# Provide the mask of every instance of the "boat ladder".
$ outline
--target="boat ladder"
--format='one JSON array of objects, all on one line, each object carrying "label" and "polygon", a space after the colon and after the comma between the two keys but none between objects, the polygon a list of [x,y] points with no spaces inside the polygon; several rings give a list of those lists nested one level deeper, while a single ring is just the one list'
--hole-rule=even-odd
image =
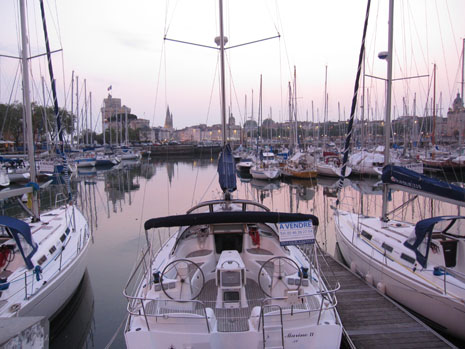
[{"label": "boat ladder", "polygon": [[[284,329],[282,312],[282,308],[276,304],[271,306],[262,306],[261,310],[263,341],[263,348],[270,349],[284,349]],[[277,317],[273,315],[265,316],[264,311],[265,307],[269,308],[270,307],[279,308],[279,321],[275,321]],[[269,321],[265,321],[266,318]]]}]

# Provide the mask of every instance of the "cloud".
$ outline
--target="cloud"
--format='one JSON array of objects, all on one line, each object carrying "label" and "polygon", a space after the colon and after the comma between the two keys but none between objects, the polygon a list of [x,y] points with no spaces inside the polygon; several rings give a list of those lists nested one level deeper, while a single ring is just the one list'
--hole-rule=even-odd
[{"label": "cloud", "polygon": [[153,43],[150,38],[147,34],[138,33],[124,32],[112,32],[111,35],[115,41],[121,45],[130,49],[134,49],[142,51],[153,51],[154,47]]}]

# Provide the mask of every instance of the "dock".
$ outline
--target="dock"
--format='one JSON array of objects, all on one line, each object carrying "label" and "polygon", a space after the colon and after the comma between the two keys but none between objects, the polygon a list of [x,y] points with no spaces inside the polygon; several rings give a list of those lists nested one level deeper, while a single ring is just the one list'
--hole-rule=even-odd
[{"label": "dock", "polygon": [[402,307],[370,285],[365,280],[353,273],[345,266],[327,254],[322,255],[327,262],[321,261],[320,266],[327,280],[333,285],[337,280],[340,284],[340,289],[336,294],[338,303],[337,308],[344,328],[345,346],[354,348],[454,348],[455,346],[449,342]]}]

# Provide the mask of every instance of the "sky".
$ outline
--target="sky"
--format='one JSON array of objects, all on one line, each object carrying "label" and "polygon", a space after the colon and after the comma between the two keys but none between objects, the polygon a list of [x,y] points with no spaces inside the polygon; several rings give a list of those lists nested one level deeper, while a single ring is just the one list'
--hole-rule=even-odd
[{"label": "sky", "polygon": [[[191,125],[220,123],[219,57],[218,50],[163,40],[164,37],[215,47],[214,38],[219,35],[218,0],[157,0],[90,0],[70,1],[44,0],[51,50],[63,49],[52,57],[58,89],[60,106],[71,110],[71,79],[73,70],[79,81],[79,110],[85,115],[84,84],[85,78],[87,96],[92,92],[92,101],[87,97],[88,123],[92,112],[92,129],[101,132],[100,109],[104,98],[110,93],[130,108],[133,114],[150,121],[151,126],[163,126],[167,106],[173,114],[175,128],[179,129]],[[253,0],[224,0],[225,36],[229,37],[227,47],[280,35],[280,39],[274,39],[226,50],[226,103],[239,124],[252,117],[257,120],[260,96],[260,75],[262,79],[262,119],[270,117],[277,122],[288,120],[289,82],[293,81],[296,67],[296,99],[298,120],[325,121],[325,85],[328,98],[327,116],[329,120],[344,120],[349,116],[367,2],[363,0]],[[412,114],[416,98],[416,115],[427,115],[426,106],[433,96],[433,64],[437,64],[436,85],[436,105],[444,116],[460,88],[461,77],[462,41],[465,36],[465,0],[396,0],[394,7],[394,79],[424,75],[429,77],[395,81],[393,88],[393,117],[404,114],[405,104]],[[386,78],[386,62],[377,58],[378,52],[387,50],[388,0],[372,0],[367,38],[366,75]],[[0,0],[0,55],[20,56],[18,0]],[[19,60],[1,57],[0,62],[0,103],[21,100],[21,91],[17,81]],[[45,53],[45,48],[38,1],[27,0],[30,56]],[[365,77],[367,117],[379,120],[384,117],[384,80]],[[47,86],[49,79],[44,57],[31,59],[33,99],[43,105],[41,76],[45,76]],[[46,104],[50,105],[50,86],[46,88]],[[73,110],[76,111],[76,87],[74,87]]]}]

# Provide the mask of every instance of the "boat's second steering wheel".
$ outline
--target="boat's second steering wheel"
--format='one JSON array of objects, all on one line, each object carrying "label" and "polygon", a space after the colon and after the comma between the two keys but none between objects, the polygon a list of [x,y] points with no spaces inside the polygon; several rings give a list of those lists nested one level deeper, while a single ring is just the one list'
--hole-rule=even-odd
[{"label": "boat's second steering wheel", "polygon": [[[173,300],[183,301],[196,299],[202,291],[205,284],[205,280],[203,272],[199,266],[199,265],[187,259],[179,259],[171,262],[165,266],[160,278],[162,290],[167,297]],[[180,285],[174,285],[179,289],[170,292],[170,285],[173,280]]]},{"label": "boat's second steering wheel", "polygon": [[[295,261],[287,257],[281,256],[271,258],[263,264],[259,270],[258,279],[259,286],[263,293],[270,298],[273,297],[273,291],[281,287],[285,291],[294,291],[300,289],[302,278],[302,274],[298,272],[301,270]],[[293,284],[289,284],[287,277],[294,276]]]}]

